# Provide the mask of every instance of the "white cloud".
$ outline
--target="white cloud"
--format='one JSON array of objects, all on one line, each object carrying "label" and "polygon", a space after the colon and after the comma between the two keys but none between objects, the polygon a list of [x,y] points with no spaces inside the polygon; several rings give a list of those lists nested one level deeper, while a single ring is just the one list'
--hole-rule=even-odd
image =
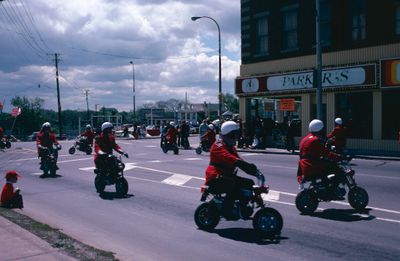
[{"label": "white cloud", "polygon": [[[223,92],[233,92],[234,78],[239,75],[240,57],[240,1],[207,0],[203,1],[123,0],[71,0],[67,1],[55,0],[39,0],[37,1],[24,1],[32,14],[45,43],[51,48],[51,52],[61,53],[61,60],[59,64],[62,108],[67,109],[85,108],[86,104],[82,89],[90,89],[89,103],[94,110],[94,104],[102,104],[124,110],[130,110],[132,106],[132,68],[128,61],[135,62],[136,96],[137,107],[146,102],[175,98],[184,99],[186,92],[192,102],[217,102],[218,80],[218,59],[216,26],[210,21],[190,21],[191,16],[208,15],[216,19],[221,27],[222,41],[222,68]],[[0,18],[0,31],[7,36],[0,44],[0,96],[9,99],[15,95],[25,95],[31,98],[43,97],[47,108],[56,109],[55,80],[54,56],[46,55],[49,51],[35,33],[37,44],[46,51],[27,45],[21,35],[18,28],[5,18]],[[6,8],[15,8],[8,1],[0,3]]]}]

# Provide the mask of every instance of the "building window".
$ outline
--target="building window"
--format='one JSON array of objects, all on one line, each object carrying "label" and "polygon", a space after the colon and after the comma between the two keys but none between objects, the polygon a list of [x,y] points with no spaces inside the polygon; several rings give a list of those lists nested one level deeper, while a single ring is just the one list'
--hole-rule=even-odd
[{"label": "building window", "polygon": [[257,53],[260,54],[268,54],[269,50],[269,34],[268,21],[268,17],[262,17],[257,19],[257,26],[256,24],[257,30],[257,37],[256,35],[257,41]]},{"label": "building window", "polygon": [[385,139],[393,140],[397,139],[400,131],[400,117],[393,117],[400,109],[399,96],[400,98],[400,90],[386,90],[382,92],[382,138]]},{"label": "building window", "polygon": [[397,4],[395,15],[395,31],[396,35],[400,35],[400,1],[398,6]]},{"label": "building window", "polygon": [[332,10],[330,2],[328,0],[324,0],[319,3],[321,3],[320,10],[320,25],[321,41],[322,45],[326,46],[331,44],[332,30]]},{"label": "building window", "polygon": [[366,37],[366,23],[365,4],[365,0],[352,0],[352,4],[351,8],[352,14],[352,39],[355,41],[360,40],[364,40]]},{"label": "building window", "polygon": [[349,137],[359,139],[372,139],[373,105],[373,101],[372,92],[360,92],[358,93],[337,93],[335,96],[335,117],[341,117],[348,128],[349,132]]},{"label": "building window", "polygon": [[283,11],[283,47],[284,50],[290,50],[297,49],[298,47],[298,12],[297,8],[284,8]]}]

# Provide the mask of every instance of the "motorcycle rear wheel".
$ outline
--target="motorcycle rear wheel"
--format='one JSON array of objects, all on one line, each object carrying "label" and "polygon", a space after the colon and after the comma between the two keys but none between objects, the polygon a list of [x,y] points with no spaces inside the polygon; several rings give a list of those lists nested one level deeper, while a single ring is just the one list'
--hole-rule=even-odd
[{"label": "motorcycle rear wheel", "polygon": [[105,183],[104,178],[98,175],[97,174],[94,181],[96,190],[99,193],[103,193],[105,189]]},{"label": "motorcycle rear wheel", "polygon": [[273,237],[280,234],[283,226],[283,219],[280,213],[276,210],[272,208],[265,208],[261,209],[255,213],[253,220],[253,227],[257,233],[261,238],[268,238]]},{"label": "motorcycle rear wheel", "polygon": [[364,189],[360,187],[355,187],[351,189],[350,190],[348,194],[348,201],[349,203],[355,210],[360,211],[364,210],[368,204],[369,200],[368,194],[365,189]]},{"label": "motorcycle rear wheel", "polygon": [[212,204],[208,202],[202,204],[197,208],[195,212],[194,217],[195,222],[199,229],[207,231],[213,230],[218,224],[220,220],[220,216],[217,207]]},{"label": "motorcycle rear wheel", "polygon": [[303,214],[312,214],[318,207],[319,203],[317,198],[314,192],[306,189],[306,190],[301,191],[296,197],[295,202],[296,204],[296,208]]},{"label": "motorcycle rear wheel", "polygon": [[173,150],[175,155],[178,155],[179,153],[179,148],[177,147],[176,146]]},{"label": "motorcycle rear wheel", "polygon": [[8,150],[11,146],[11,142],[7,141],[6,140],[5,146]]},{"label": "motorcycle rear wheel", "polygon": [[92,153],[92,148],[90,147],[88,147],[86,151],[86,154],[89,155]]},{"label": "motorcycle rear wheel", "polygon": [[202,152],[202,148],[200,147],[198,147],[195,149],[196,153],[196,154],[200,155]]},{"label": "motorcycle rear wheel", "polygon": [[69,154],[73,155],[74,154],[76,150],[75,147],[71,147],[68,152],[69,152]]},{"label": "motorcycle rear wheel", "polygon": [[126,179],[122,177],[118,179],[115,184],[116,192],[119,196],[124,196],[128,193],[129,187],[129,185]]}]

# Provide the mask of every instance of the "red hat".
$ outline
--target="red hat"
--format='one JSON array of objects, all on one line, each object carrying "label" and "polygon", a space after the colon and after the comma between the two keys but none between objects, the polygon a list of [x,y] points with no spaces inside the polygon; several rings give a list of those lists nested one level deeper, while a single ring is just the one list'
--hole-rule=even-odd
[{"label": "red hat", "polygon": [[13,171],[7,171],[5,177],[6,179],[10,178],[14,176],[18,178],[21,177],[16,171],[12,170]]}]

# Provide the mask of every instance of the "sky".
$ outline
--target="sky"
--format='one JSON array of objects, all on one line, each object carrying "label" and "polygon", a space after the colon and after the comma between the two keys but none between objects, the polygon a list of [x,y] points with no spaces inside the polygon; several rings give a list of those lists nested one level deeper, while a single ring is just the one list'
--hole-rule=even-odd
[{"label": "sky", "polygon": [[86,110],[86,101],[85,90],[88,90],[89,108],[94,110],[96,106],[114,107],[121,111],[133,111],[133,70],[134,68],[136,111],[143,104],[174,98],[184,100],[186,94],[190,103],[217,103],[218,87],[218,30],[216,24],[206,17],[192,22],[191,16],[210,16],[218,22],[221,30],[222,74],[222,93],[234,93],[234,79],[239,75],[240,63],[240,1],[218,0],[183,0],[179,1],[163,0],[24,0],[3,0],[0,4],[0,102],[5,101],[4,112],[11,111],[10,99],[15,96],[24,96],[30,99],[38,97],[45,99],[43,108],[57,110],[57,103],[55,53],[59,54],[59,73],[61,104],[62,109]]}]

